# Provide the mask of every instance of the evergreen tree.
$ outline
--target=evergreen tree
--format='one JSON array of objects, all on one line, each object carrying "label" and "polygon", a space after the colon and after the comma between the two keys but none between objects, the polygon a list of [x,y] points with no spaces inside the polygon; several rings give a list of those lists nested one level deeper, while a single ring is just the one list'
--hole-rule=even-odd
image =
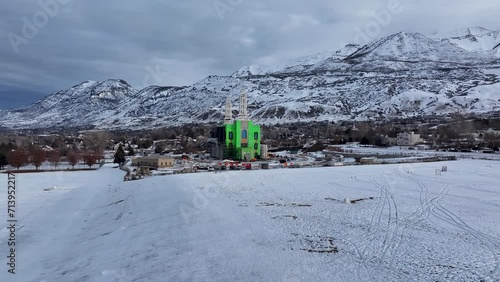
[{"label": "evergreen tree", "polygon": [[164,148],[163,144],[157,143],[155,147],[155,153],[158,154],[162,154],[164,150]]},{"label": "evergreen tree", "polygon": [[139,145],[139,148],[145,149],[149,149],[154,144],[152,140],[148,139],[147,140],[143,140],[139,142],[138,147]]},{"label": "evergreen tree", "polygon": [[127,155],[131,156],[135,156],[136,152],[135,154],[135,151],[132,146],[129,146],[129,154]]},{"label": "evergreen tree", "polygon": [[8,165],[6,154],[3,153],[5,152],[0,151],[0,171],[2,168],[3,170],[5,166]]},{"label": "evergreen tree", "polygon": [[126,162],[126,158],[125,157],[126,155],[124,150],[121,144],[120,144],[114,156],[114,163],[123,164]]},{"label": "evergreen tree", "polygon": [[0,146],[0,169],[3,169],[7,164],[8,166],[7,158],[7,154],[9,150],[8,149],[6,144],[2,143]]},{"label": "evergreen tree", "polygon": [[9,163],[8,160],[8,154],[13,150],[17,149],[17,147],[15,144],[8,142],[10,143],[5,144],[5,143],[0,144],[0,169],[4,169]]}]

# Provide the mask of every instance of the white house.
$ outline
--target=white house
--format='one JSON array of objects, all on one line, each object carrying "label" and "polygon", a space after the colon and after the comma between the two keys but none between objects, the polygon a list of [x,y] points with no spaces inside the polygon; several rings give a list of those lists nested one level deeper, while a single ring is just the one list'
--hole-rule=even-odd
[{"label": "white house", "polygon": [[424,142],[423,138],[420,137],[420,134],[416,134],[413,132],[407,132],[403,133],[399,133],[397,136],[397,145],[400,146],[413,146],[419,143],[423,143]]}]

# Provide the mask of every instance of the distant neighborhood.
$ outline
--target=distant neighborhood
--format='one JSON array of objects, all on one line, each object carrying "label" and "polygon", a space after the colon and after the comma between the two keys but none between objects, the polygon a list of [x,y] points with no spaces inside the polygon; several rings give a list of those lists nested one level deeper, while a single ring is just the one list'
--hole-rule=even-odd
[{"label": "distant neighborhood", "polygon": [[[285,151],[321,152],[331,146],[350,144],[383,148],[398,146],[410,150],[417,150],[493,154],[499,154],[500,138],[500,122],[496,120],[467,119],[459,116],[445,121],[414,121],[402,123],[343,122],[338,124],[325,122],[312,124],[261,125],[258,131],[236,135],[236,127],[226,127],[222,129],[233,128],[234,140],[245,147],[247,143],[238,140],[253,140],[245,153],[232,155],[229,150],[233,143],[229,133],[213,131],[220,125],[195,124],[149,131],[125,132],[87,131],[52,134],[21,134],[0,136],[0,170],[39,171],[98,169],[104,162],[121,164],[128,162],[132,166],[141,166],[156,169],[185,164],[190,161],[196,162],[208,160],[245,160],[250,161],[272,159],[276,157],[276,152]],[[228,116],[225,123],[230,125],[232,117]]]}]

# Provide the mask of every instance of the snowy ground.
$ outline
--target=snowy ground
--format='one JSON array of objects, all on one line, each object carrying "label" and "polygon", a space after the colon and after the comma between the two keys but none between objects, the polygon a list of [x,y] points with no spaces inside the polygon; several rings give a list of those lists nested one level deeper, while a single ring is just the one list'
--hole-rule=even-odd
[{"label": "snowy ground", "polygon": [[[189,174],[149,178],[141,181],[123,182],[124,172],[106,165],[98,171],[78,172],[62,172],[18,175],[18,216],[21,228],[18,232],[17,275],[8,275],[5,257],[7,253],[7,229],[0,230],[0,281],[227,281],[481,281],[500,281],[500,173],[500,161],[462,160],[456,162],[401,165],[387,165],[300,169],[288,169]],[[5,209],[6,192],[3,188],[0,197],[0,224],[7,226]],[[437,177],[436,170],[446,164],[450,170]],[[7,185],[6,175],[2,174],[0,180],[2,187]],[[364,199],[353,204],[346,203],[346,198],[352,201]],[[42,191],[55,185],[56,190]]]}]

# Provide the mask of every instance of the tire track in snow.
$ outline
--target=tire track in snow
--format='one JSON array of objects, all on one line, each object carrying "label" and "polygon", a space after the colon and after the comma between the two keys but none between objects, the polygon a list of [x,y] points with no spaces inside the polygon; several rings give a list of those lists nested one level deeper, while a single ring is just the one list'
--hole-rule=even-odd
[{"label": "tire track in snow", "polygon": [[[354,252],[354,254],[350,254],[347,252],[349,260],[353,260],[348,264],[352,263],[361,267],[355,269],[356,281],[364,281],[367,279],[361,279],[361,277],[367,277],[370,279],[367,281],[374,281],[373,277],[373,273],[369,267],[366,259],[363,259],[363,250],[360,249],[372,240],[367,240],[367,243],[356,244],[350,240],[345,240],[339,239],[339,242],[343,242],[346,246],[350,246],[350,247]],[[352,189],[352,186],[343,185],[337,182],[331,181],[329,183],[332,187],[336,187],[336,186],[345,188]],[[345,271],[345,267],[346,263],[343,259],[342,261],[335,259],[336,263],[341,269],[341,271]],[[365,181],[359,180],[357,176],[351,176],[350,178],[359,182],[367,183]],[[364,272],[365,276],[361,273]],[[346,220],[344,217],[342,220]],[[377,204],[381,201],[379,200]]]},{"label": "tire track in snow", "polygon": [[[399,273],[393,267],[400,251],[407,231],[411,225],[428,219],[431,214],[432,203],[440,200],[449,193],[447,188],[442,189],[441,192],[429,198],[427,187],[421,186],[419,195],[418,206],[414,212],[401,220],[395,198],[389,190],[387,185],[383,185],[377,181],[375,177],[370,177],[370,183],[379,189],[379,200],[376,205],[369,224],[368,231],[360,240],[362,244],[357,244],[350,242],[359,262],[363,269],[357,270],[356,277],[360,277],[362,271],[371,272],[367,269],[378,269],[385,272],[393,277],[398,277]],[[394,174],[403,178],[411,172],[402,172],[395,169]],[[391,258],[388,262],[388,268],[383,266],[386,257]],[[360,180],[355,175],[350,178],[362,182],[366,182]],[[381,236],[383,236],[381,245],[377,245]]]},{"label": "tire track in snow", "polygon": [[[428,199],[428,190],[421,187],[419,201],[419,205],[414,213],[403,219],[400,219],[399,212],[397,208],[397,204],[392,194],[387,188],[387,186],[379,183],[372,176],[371,181],[381,192],[381,198],[383,198],[386,205],[389,206],[389,212],[387,222],[387,230],[386,230],[378,258],[378,262],[377,266],[380,267],[384,262],[386,257],[390,257],[389,265],[389,269],[393,269],[394,261],[401,248],[405,233],[409,226],[427,219],[430,215],[431,201],[437,201],[444,197],[448,191],[444,189],[437,195],[430,199]],[[369,247],[374,244],[371,242],[377,237],[376,233],[372,236],[371,240],[365,248]],[[364,252],[362,258],[366,260],[368,259],[366,252]],[[376,247],[372,246],[370,251],[377,252]],[[374,217],[380,216],[376,211]],[[396,176],[402,172],[396,171]]]},{"label": "tire track in snow", "polygon": [[[462,220],[459,216],[447,209],[438,201],[431,201],[432,206],[430,209],[430,214],[431,214],[444,221],[461,229],[475,238],[484,246],[485,246],[495,259],[493,263],[483,262],[483,267],[487,265],[494,265],[494,267],[490,274],[485,276],[488,277],[495,278],[493,275],[497,272],[500,266],[499,256],[495,249],[499,244],[498,238],[493,237],[489,235],[479,231],[473,228]],[[406,178],[413,181],[423,189],[423,190],[428,191],[428,187],[421,181],[411,176],[407,176]],[[443,272],[440,276],[440,278],[444,278],[441,276],[456,270],[448,270]],[[471,271],[464,268],[459,268],[463,270],[462,273],[466,271]]]},{"label": "tire track in snow", "polygon": [[[368,259],[367,254],[370,250],[373,250],[373,245],[377,235],[377,232],[380,228],[380,223],[387,200],[384,194],[384,190],[379,188],[379,195],[377,203],[375,207],[374,213],[372,214],[367,233],[361,239],[360,247],[361,251],[359,254],[361,259],[366,261]],[[359,182],[364,182],[363,180]],[[356,179],[358,178],[353,178]]]},{"label": "tire track in snow", "polygon": [[[393,196],[388,189],[386,185],[380,185],[374,177],[370,177],[369,183],[379,189],[379,200],[372,215],[367,233],[361,239],[362,243],[360,245],[361,251],[358,253],[360,258],[366,262],[370,259],[378,259],[378,263],[375,264],[376,267],[380,267],[387,251],[386,245],[391,236],[390,231],[399,220],[399,214],[396,203]],[[382,240],[380,247],[376,246],[378,237],[382,233],[386,233]],[[384,219],[384,213],[387,209],[388,212],[387,219]],[[378,251],[381,255],[375,256]],[[356,177],[352,179],[357,179]]]},{"label": "tire track in snow", "polygon": [[[434,207],[443,214],[436,213],[435,211],[434,215],[444,221],[456,226],[474,237],[485,246],[488,250],[493,255],[494,261],[490,263],[483,261],[484,265],[480,268],[483,268],[488,265],[494,265],[493,269],[486,277],[494,278],[494,273],[498,272],[499,266],[499,256],[495,249],[498,245],[498,239],[490,236],[490,235],[481,232],[473,228],[462,220],[461,218],[443,206],[439,203],[435,203]],[[476,269],[478,268],[476,265]]]},{"label": "tire track in snow", "polygon": [[[398,208],[393,195],[388,189],[388,187],[378,183],[375,178],[371,177],[371,181],[375,186],[379,187],[384,191],[384,195],[388,203],[389,211],[388,217],[387,230],[382,243],[382,253],[380,259],[380,265],[383,261],[391,245],[387,242],[391,242],[394,240],[395,230],[397,229],[399,222],[399,215]],[[394,220],[392,219],[394,213]],[[391,211],[394,209],[394,212]],[[390,230],[394,229],[394,231]]]},{"label": "tire track in snow", "polygon": [[[405,233],[408,229],[408,227],[415,224],[420,223],[424,221],[430,217],[433,203],[437,202],[446,196],[449,191],[449,185],[442,189],[440,193],[429,199],[428,196],[428,189],[424,186],[420,186],[419,206],[415,211],[407,217],[402,220],[402,224],[396,232],[397,238],[398,238],[396,242],[391,242],[394,246],[390,255],[391,259],[389,264],[391,269],[394,264],[394,262],[400,251],[402,243],[404,240]],[[400,177],[408,179],[406,176],[399,171],[395,171],[396,175],[399,175]]]}]

